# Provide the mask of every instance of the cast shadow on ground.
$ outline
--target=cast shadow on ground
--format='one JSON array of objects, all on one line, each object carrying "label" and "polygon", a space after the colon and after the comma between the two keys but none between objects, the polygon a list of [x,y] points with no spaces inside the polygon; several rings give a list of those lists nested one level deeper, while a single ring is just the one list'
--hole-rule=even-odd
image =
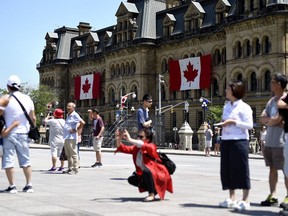
[{"label": "cast shadow on ground", "polygon": [[118,202],[143,202],[143,198],[141,197],[137,198],[139,197],[121,197],[117,198],[96,198],[90,201],[105,202],[109,202],[113,201]]},{"label": "cast shadow on ground", "polygon": [[[251,209],[246,211],[241,211],[241,212],[230,209],[226,209],[232,213],[235,213],[243,215],[260,216],[275,216],[280,214],[273,212],[265,210],[265,208],[262,209],[264,210],[253,210],[253,206],[260,206],[260,205],[255,203],[251,203]],[[188,203],[184,204],[181,204],[182,207],[189,207],[194,208],[192,207],[201,208],[208,208],[221,209],[218,205],[207,205],[195,203]]]}]

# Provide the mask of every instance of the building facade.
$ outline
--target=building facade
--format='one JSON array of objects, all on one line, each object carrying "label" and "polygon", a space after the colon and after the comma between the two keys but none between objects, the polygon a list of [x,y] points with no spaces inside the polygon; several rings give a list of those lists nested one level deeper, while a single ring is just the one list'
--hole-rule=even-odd
[{"label": "building facade", "polygon": [[[258,119],[266,103],[271,96],[270,86],[271,74],[278,72],[287,74],[287,50],[288,4],[287,0],[184,0],[129,0],[120,4],[116,14],[116,24],[103,29],[92,31],[90,23],[80,22],[78,28],[62,27],[46,34],[46,45],[43,51],[43,57],[37,66],[40,76],[40,83],[50,86],[59,92],[60,106],[65,107],[65,101],[75,101],[77,108],[88,122],[86,112],[88,108],[96,106],[100,111],[105,121],[111,123],[115,122],[115,112],[120,101],[121,96],[131,92],[136,92],[136,98],[128,98],[128,112],[131,112],[130,107],[136,108],[141,105],[141,98],[146,93],[150,93],[154,100],[154,106],[150,113],[156,113],[160,98],[162,107],[173,105],[183,101],[189,101],[189,114],[183,113],[184,106],[178,106],[173,109],[173,113],[167,112],[163,113],[166,135],[166,139],[173,135],[172,128],[181,126],[186,118],[194,132],[197,131],[203,121],[203,110],[199,101],[200,97],[208,98],[215,105],[223,105],[225,101],[225,93],[226,83],[233,79],[239,79],[245,82],[248,93],[244,100],[252,107],[255,124],[259,123]],[[211,54],[212,58],[211,69],[211,85],[209,89],[178,91],[169,91],[169,61],[204,55]],[[94,100],[74,100],[74,77],[94,73],[101,72],[101,98]],[[159,73],[164,82],[159,85]]]}]

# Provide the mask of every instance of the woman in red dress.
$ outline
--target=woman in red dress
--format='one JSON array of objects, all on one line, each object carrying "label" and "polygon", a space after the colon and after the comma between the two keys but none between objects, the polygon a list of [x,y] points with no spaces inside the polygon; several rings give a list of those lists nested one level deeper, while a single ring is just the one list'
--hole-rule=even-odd
[{"label": "woman in red dress", "polygon": [[[158,155],[157,151],[157,147],[152,141],[153,137],[153,133],[149,129],[143,128],[138,133],[138,139],[133,139],[127,130],[122,131],[116,130],[116,142],[117,148],[116,152],[121,152],[129,154],[132,154],[133,160],[136,170],[133,175],[128,178],[128,182],[133,185],[139,188],[140,192],[148,191],[148,196],[144,200],[144,202],[147,202],[155,200],[155,195],[158,194],[163,201],[165,194],[166,190],[173,194],[173,188],[172,181],[171,177],[166,168],[163,164],[157,162],[154,160],[161,161]],[[127,146],[121,142],[121,138],[126,140],[133,145],[131,146]]]}]

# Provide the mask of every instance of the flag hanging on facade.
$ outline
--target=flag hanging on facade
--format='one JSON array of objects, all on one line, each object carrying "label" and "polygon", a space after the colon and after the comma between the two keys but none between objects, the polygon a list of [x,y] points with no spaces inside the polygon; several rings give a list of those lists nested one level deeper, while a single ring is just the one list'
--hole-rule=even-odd
[{"label": "flag hanging on facade", "polygon": [[211,55],[206,55],[204,56],[196,57],[183,59],[179,60],[173,60],[169,62],[170,84],[170,91],[186,90],[193,89],[200,89],[209,88],[210,86],[211,63]]},{"label": "flag hanging on facade", "polygon": [[92,99],[100,98],[100,73],[97,73],[93,74],[75,77],[74,80],[75,87],[74,94],[75,100],[79,100]]}]

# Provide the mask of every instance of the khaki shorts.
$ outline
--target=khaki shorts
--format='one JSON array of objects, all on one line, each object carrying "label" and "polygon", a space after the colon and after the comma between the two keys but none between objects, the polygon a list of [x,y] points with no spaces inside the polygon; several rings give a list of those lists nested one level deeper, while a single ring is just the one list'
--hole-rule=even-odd
[{"label": "khaki shorts", "polygon": [[93,147],[95,151],[101,151],[102,141],[103,143],[103,137],[98,138],[94,137],[93,138]]},{"label": "khaki shorts", "polygon": [[284,164],[284,148],[280,147],[279,148],[271,147],[267,147],[265,146],[263,150],[263,154],[265,161],[266,166],[272,167],[278,170],[283,170]]}]

